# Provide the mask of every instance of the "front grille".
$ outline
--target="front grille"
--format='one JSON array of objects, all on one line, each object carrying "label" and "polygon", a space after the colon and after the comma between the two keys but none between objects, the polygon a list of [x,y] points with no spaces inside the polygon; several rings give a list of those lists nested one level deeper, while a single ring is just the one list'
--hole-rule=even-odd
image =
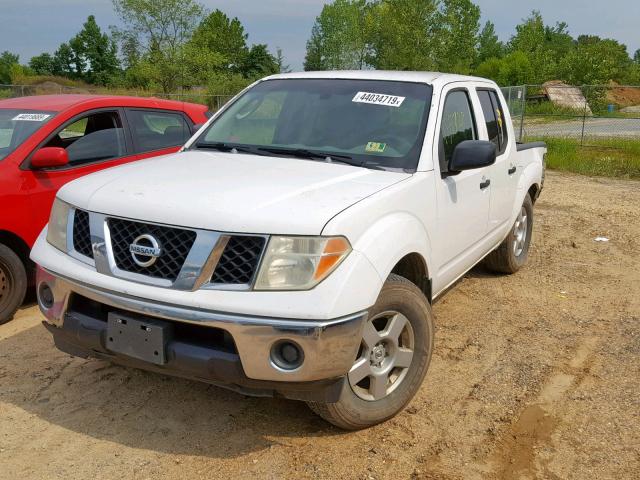
[{"label": "front grille", "polygon": [[[117,266],[120,270],[166,280],[175,281],[195,241],[197,235],[194,231],[171,227],[155,225],[120,219],[109,218],[108,221],[114,258]],[[134,262],[129,246],[140,236],[145,234],[152,235],[158,242],[162,252],[153,265],[143,267]]]},{"label": "front grille", "polygon": [[89,220],[89,214],[85,211],[76,209],[74,214],[73,231],[73,247],[75,251],[89,258],[93,258],[93,251],[91,243]]},{"label": "front grille", "polygon": [[265,243],[265,238],[256,236],[233,236],[229,241],[219,261],[213,274],[211,282],[217,284],[229,284],[246,285],[251,283],[255,274]]}]

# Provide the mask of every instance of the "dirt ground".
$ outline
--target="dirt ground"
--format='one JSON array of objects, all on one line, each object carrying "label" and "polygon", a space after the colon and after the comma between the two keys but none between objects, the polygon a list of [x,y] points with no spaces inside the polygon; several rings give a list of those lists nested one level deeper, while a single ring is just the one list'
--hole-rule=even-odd
[{"label": "dirt ground", "polygon": [[[23,308],[13,322],[0,327],[0,479],[246,478],[467,479],[638,479],[640,470],[640,182],[590,178],[551,172],[535,211],[535,231],[529,266],[514,276],[494,276],[477,267],[434,305],[437,324],[436,349],[429,373],[413,403],[395,419],[369,430],[344,434],[315,417],[301,402],[248,398],[216,387],[113,366],[102,361],[74,359],[55,350],[34,306]],[[594,242],[596,236],[608,237],[610,242]]]}]

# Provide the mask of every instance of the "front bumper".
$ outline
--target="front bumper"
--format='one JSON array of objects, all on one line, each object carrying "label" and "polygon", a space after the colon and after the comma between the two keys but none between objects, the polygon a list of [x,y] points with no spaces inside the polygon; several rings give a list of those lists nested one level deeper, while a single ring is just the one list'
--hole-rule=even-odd
[{"label": "front bumper", "polygon": [[[352,365],[360,345],[361,331],[367,316],[366,312],[328,321],[282,319],[230,314],[164,303],[107,291],[81,284],[38,267],[37,279],[38,303],[58,347],[62,350],[77,356],[105,358],[117,363],[228,386],[249,394],[264,395],[279,393],[288,398],[308,399],[307,394],[311,391],[314,398],[335,396],[342,384],[342,379]],[[156,365],[112,352],[106,347],[107,316],[109,312],[132,314],[143,318],[167,320],[190,330],[189,336],[172,338],[166,345],[167,363]],[[293,370],[280,369],[272,360],[271,351],[274,344],[285,340],[293,342],[302,349],[304,356],[303,364]],[[199,330],[202,338],[209,338],[209,332],[218,331],[231,338],[231,350],[223,345],[205,344],[197,340]],[[44,301],[40,292],[45,285],[50,288],[53,298]]]}]

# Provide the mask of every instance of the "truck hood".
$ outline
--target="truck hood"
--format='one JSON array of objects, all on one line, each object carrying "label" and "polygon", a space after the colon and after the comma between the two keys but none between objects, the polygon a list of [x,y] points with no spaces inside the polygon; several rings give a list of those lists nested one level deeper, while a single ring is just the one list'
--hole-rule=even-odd
[{"label": "truck hood", "polygon": [[317,235],[331,218],[346,208],[375,193],[410,176],[411,174],[367,169],[340,164],[297,159],[202,151],[189,151],[131,163],[86,176],[63,187],[58,195],[63,200],[77,207],[104,214],[166,224],[228,232],[280,234]]}]

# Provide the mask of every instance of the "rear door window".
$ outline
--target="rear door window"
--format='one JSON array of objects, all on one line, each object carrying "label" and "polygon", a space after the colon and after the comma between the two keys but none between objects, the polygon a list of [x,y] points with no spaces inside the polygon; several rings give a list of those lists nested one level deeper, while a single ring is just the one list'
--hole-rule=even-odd
[{"label": "rear door window", "polygon": [[127,110],[127,116],[134,139],[135,148],[137,153],[142,153],[174,147],[181,146],[190,138],[191,134],[190,126],[182,114],[175,112],[166,112],[154,110],[132,110]]},{"label": "rear door window", "polygon": [[478,93],[487,129],[489,140],[495,144],[498,155],[505,152],[508,139],[507,127],[503,108],[498,97],[496,92],[492,90],[479,90]]},{"label": "rear door window", "polygon": [[498,96],[495,91],[491,90],[489,92],[496,115],[497,118],[500,147],[499,154],[503,153],[506,149],[506,146],[508,142],[508,132],[505,113]]},{"label": "rear door window", "polygon": [[498,122],[496,114],[489,92],[490,91],[482,90],[477,92],[478,93],[483,113],[488,135],[488,140],[496,145],[496,151],[500,151],[500,144]]}]

